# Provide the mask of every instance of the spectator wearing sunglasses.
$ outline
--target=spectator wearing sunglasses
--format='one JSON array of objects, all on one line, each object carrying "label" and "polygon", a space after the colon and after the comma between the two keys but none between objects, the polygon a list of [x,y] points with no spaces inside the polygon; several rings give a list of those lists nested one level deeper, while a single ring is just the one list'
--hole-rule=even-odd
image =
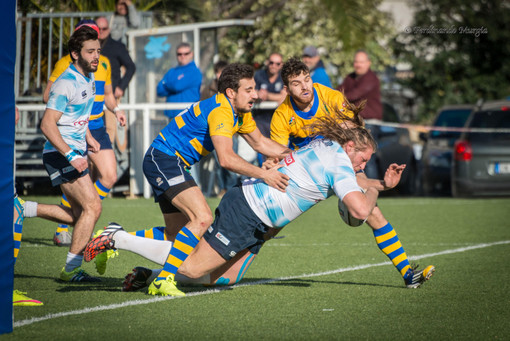
[{"label": "spectator wearing sunglasses", "polygon": [[[256,72],[255,75],[256,88],[258,95],[260,101],[272,101],[277,102],[278,106],[284,100],[287,94],[284,88],[282,79],[280,73],[283,63],[282,55],[278,53],[272,53],[267,60],[264,67]],[[270,123],[274,109],[258,109],[253,111],[254,118],[262,134],[268,138],[270,135]]]},{"label": "spectator wearing sunglasses", "polygon": [[[202,75],[199,68],[195,65],[192,47],[188,42],[184,42],[177,45],[176,53],[178,65],[167,72],[157,86],[157,95],[161,97],[166,96],[166,103],[193,103],[200,100],[200,89],[202,81]],[[171,119],[178,115],[182,110],[165,110],[165,115]]]}]

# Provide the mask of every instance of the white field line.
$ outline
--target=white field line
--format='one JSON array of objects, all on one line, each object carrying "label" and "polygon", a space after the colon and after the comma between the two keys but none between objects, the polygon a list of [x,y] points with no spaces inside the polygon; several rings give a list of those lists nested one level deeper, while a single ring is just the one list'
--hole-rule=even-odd
[{"label": "white field line", "polygon": [[[75,315],[79,315],[101,311],[112,310],[131,306],[147,304],[179,298],[180,297],[165,296],[167,297],[156,297],[144,300],[136,300],[120,303],[108,305],[104,305],[76,310],[51,314],[39,317],[17,321],[13,323],[14,328],[30,325],[37,322]],[[231,286],[215,288],[197,292],[187,293],[185,297],[190,297],[209,294],[218,293],[224,290],[231,290],[235,288],[265,284],[280,281],[291,280],[295,279],[316,277],[352,271],[362,270],[364,269],[393,264],[388,261],[383,263],[367,264],[317,273],[304,274],[293,276],[275,278],[238,284]],[[443,255],[458,253],[499,245],[510,244],[510,240],[489,243],[485,243],[459,248],[446,250],[438,252],[409,257],[410,260],[416,260]]]}]

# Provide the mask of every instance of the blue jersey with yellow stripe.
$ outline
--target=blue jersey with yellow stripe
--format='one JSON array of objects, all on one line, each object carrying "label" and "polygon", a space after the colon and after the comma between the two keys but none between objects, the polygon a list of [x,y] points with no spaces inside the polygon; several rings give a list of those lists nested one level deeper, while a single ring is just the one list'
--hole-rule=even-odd
[{"label": "blue jersey with yellow stripe", "polygon": [[305,129],[306,126],[314,122],[316,118],[323,116],[328,115],[338,110],[343,112],[348,116],[353,117],[352,111],[346,109],[347,105],[346,99],[341,92],[317,83],[313,84],[314,99],[312,107],[308,112],[300,111],[296,104],[289,94],[284,101],[275,111],[272,117],[271,124],[271,139],[279,143],[292,149],[297,149],[305,145],[311,141],[310,132]]},{"label": "blue jersey with yellow stripe", "polygon": [[176,116],[159,134],[152,143],[152,147],[172,156],[179,156],[189,167],[197,162],[202,158],[214,150],[214,146],[212,142],[211,136],[225,136],[231,138],[237,132],[242,133],[252,133],[256,128],[256,124],[252,117],[251,113],[240,114],[236,114],[229,100],[224,94],[219,93],[212,97],[196,103]]},{"label": "blue jersey with yellow stripe", "polygon": [[[104,113],[103,106],[104,108],[105,88],[106,84],[111,86],[111,70],[110,63],[107,57],[100,55],[97,71],[94,73],[96,94],[89,121],[89,128],[91,130],[100,128],[104,126],[104,121],[103,119]],[[72,60],[69,54],[60,59],[56,64],[49,79],[49,80],[53,82],[72,64]]]}]

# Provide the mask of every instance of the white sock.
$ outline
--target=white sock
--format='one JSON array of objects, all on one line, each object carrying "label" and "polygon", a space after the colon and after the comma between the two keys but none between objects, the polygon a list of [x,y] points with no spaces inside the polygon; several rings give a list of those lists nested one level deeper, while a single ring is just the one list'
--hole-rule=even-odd
[{"label": "white sock", "polygon": [[163,265],[165,264],[173,244],[171,241],[165,241],[135,236],[125,231],[118,231],[113,236],[114,243],[115,248],[131,251],[144,257],[158,264]]},{"label": "white sock", "polygon": [[23,204],[24,210],[23,216],[26,218],[37,217],[37,207],[38,203],[36,202],[29,201],[25,201],[24,206]]},{"label": "white sock", "polygon": [[73,253],[68,252],[66,261],[65,270],[66,272],[70,272],[77,268],[81,266],[83,260],[83,256],[81,255],[71,254]]}]

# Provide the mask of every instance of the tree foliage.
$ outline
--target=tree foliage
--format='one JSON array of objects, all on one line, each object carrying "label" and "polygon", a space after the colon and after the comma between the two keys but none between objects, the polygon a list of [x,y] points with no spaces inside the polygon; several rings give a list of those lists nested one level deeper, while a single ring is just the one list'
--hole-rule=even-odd
[{"label": "tree foliage", "polygon": [[[344,75],[352,71],[352,60],[355,50],[364,48],[373,56],[374,68],[381,70],[390,63],[391,52],[382,47],[382,43],[391,33],[391,22],[388,15],[376,9],[381,0],[344,1],[326,0],[310,0],[305,2],[297,0],[250,0],[240,3],[233,1],[206,1],[205,7],[216,8],[216,12],[211,11],[213,16],[219,15],[223,18],[255,18],[255,26],[251,29],[241,28],[231,31],[221,42],[220,50],[223,58],[228,60],[262,64],[272,51],[281,53],[285,59],[291,56],[300,56],[304,47],[311,44],[318,47],[324,61],[333,66],[327,71]],[[211,4],[220,2],[226,5],[216,7]]]},{"label": "tree foliage", "polygon": [[[153,11],[155,26],[161,26],[230,19],[252,19],[256,22],[253,27],[242,26],[218,30],[220,58],[232,62],[243,62],[253,64],[262,64],[271,52],[280,52],[286,58],[293,56],[300,56],[304,47],[308,45],[314,45],[318,48],[332,78],[334,84],[338,82],[338,76],[343,76],[352,71],[352,58],[356,49],[366,49],[372,57],[373,68],[381,71],[391,63],[391,52],[382,46],[391,34],[391,22],[388,15],[376,9],[382,0],[255,0],[174,0],[170,1],[156,0],[132,0],[139,11]],[[18,10],[23,13],[34,12],[80,12],[113,11],[115,0],[30,0],[18,2]]]},{"label": "tree foliage", "polygon": [[414,2],[416,10],[413,24],[397,37],[394,44],[395,52],[400,60],[410,64],[414,76],[404,83],[423,99],[419,113],[422,119],[427,119],[440,107],[447,104],[474,103],[479,99],[486,100],[501,98],[510,95],[510,31],[507,26],[510,21],[510,3],[505,0],[423,0]]},{"label": "tree foliage", "polygon": [[[106,12],[115,10],[115,0],[100,0],[102,1],[94,0],[33,0],[25,1],[27,0],[20,1],[18,0],[18,11],[22,13],[39,12]],[[158,6],[162,6],[163,0],[131,0],[138,10],[143,11],[151,10]],[[174,6],[179,6],[186,2],[185,0],[175,0],[171,2]]]}]

